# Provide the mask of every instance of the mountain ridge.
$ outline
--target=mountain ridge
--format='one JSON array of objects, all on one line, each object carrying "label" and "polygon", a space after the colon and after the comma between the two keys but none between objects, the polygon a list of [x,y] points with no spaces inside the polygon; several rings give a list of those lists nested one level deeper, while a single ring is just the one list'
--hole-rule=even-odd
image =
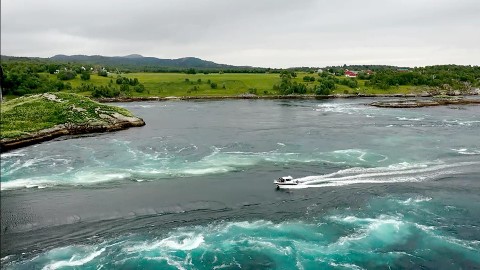
[{"label": "mountain ridge", "polygon": [[213,69],[219,69],[254,68],[250,66],[236,66],[232,65],[215,63],[216,62],[201,59],[196,57],[185,57],[173,59],[165,59],[154,57],[143,56],[139,54],[132,54],[124,56],[114,56],[92,55],[70,55],[58,54],[47,59],[55,61],[80,62],[89,64],[112,65],[137,66],[143,66],[163,68],[179,68],[183,69],[188,68]]}]

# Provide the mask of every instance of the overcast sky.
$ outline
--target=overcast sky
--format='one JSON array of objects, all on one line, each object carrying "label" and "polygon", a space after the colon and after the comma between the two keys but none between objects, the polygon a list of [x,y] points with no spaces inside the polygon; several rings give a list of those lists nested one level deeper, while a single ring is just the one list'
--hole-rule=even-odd
[{"label": "overcast sky", "polygon": [[340,1],[328,0],[143,0],[139,1],[127,0],[1,0],[1,55],[50,57],[56,54],[96,54],[109,56],[126,55],[134,53],[162,58],[177,58],[191,56],[226,64],[268,67],[318,66],[350,64],[386,64],[404,66],[421,66],[437,64],[461,64],[480,65],[480,0],[344,0]]}]

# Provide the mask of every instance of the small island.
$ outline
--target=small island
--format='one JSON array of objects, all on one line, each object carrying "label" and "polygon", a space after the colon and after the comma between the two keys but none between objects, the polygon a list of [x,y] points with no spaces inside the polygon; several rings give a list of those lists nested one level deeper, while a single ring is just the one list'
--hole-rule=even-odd
[{"label": "small island", "polygon": [[131,127],[145,126],[145,122],[140,118],[136,117],[130,112],[123,108],[101,104],[79,95],[71,93],[57,93],[48,93],[24,96],[1,103],[1,121],[0,150],[2,152],[53,139],[61,136],[122,130]]}]

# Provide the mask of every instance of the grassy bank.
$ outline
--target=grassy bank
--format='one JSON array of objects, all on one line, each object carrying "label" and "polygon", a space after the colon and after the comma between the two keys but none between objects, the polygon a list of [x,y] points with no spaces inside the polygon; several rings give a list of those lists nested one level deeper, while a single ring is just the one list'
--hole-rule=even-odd
[{"label": "grassy bank", "polygon": [[[222,74],[218,73],[203,74],[167,73],[128,73],[120,75],[131,79],[136,78],[144,85],[146,90],[142,93],[131,91],[131,96],[136,97],[141,97],[156,96],[160,97],[177,96],[234,96],[249,93],[255,93],[258,95],[279,95],[278,91],[273,89],[273,86],[280,83],[280,78],[278,73],[263,73],[259,74],[241,73],[226,73]],[[423,91],[424,87],[412,86],[405,86],[393,87],[387,90],[383,90],[365,86],[365,80],[358,80],[358,87],[354,88],[338,84],[331,94],[352,94],[356,93],[369,94],[400,94],[419,93]],[[115,85],[116,74],[109,77],[103,77],[93,74],[88,81],[83,81],[78,77],[68,81],[74,89],[78,87],[83,83],[90,83],[96,86],[106,86],[109,84]],[[310,89],[319,82],[303,82],[303,76],[312,76],[318,79],[318,75],[306,73],[298,73],[296,78],[293,78],[293,81],[306,84]],[[56,79],[56,75],[42,74],[52,79]],[[90,92],[77,92],[78,94],[89,96]],[[216,84],[216,88],[212,88],[212,83]],[[339,76],[338,78],[342,79],[346,77]]]},{"label": "grassy bank", "polygon": [[119,114],[126,117],[134,117],[128,110],[118,107],[101,104],[79,95],[68,93],[47,93],[37,95],[25,96],[7,101],[1,104],[1,133],[0,138],[4,139],[21,137],[62,124],[73,125],[78,125],[90,123],[103,123],[109,116]]}]

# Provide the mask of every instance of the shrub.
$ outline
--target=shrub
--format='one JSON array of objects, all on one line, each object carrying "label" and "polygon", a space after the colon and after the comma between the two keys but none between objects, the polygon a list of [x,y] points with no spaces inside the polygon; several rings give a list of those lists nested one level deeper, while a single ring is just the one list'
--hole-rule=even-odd
[{"label": "shrub", "polygon": [[108,76],[108,72],[106,70],[102,69],[103,70],[99,70],[97,73],[98,76],[106,77]]},{"label": "shrub", "polygon": [[85,80],[90,80],[90,73],[86,71],[83,71],[80,76],[81,80],[87,81]]},{"label": "shrub", "polygon": [[143,84],[139,84],[135,86],[134,87],[134,91],[139,93],[143,93],[145,90],[145,88]]},{"label": "shrub", "polygon": [[57,74],[57,78],[61,80],[70,80],[75,78],[76,76],[77,75],[75,71],[69,70],[62,70]]}]

